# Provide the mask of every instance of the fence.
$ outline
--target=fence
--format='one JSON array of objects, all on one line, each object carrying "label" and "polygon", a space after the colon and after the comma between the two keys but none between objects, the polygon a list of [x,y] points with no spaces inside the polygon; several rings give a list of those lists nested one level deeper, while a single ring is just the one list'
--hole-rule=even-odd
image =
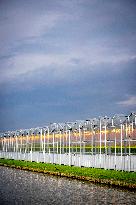
[{"label": "fence", "polygon": [[136,113],[132,113],[128,116],[120,115],[116,115],[112,118],[104,117],[90,119],[64,123],[52,123],[44,127],[33,128],[29,129],[12,131],[5,132],[0,134],[0,157],[3,158],[17,159],[24,160],[41,162],[61,164],[72,166],[72,165],[76,166],[93,167],[99,168],[120,170],[131,171],[136,171]]}]

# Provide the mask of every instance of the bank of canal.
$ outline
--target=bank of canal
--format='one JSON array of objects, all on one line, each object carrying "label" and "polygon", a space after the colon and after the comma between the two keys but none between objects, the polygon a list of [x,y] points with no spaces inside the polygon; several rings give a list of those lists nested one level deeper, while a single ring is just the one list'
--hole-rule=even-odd
[{"label": "bank of canal", "polygon": [[49,204],[59,205],[63,204],[68,205],[84,204],[89,205],[97,204],[97,205],[101,204],[105,205],[109,204],[124,205],[128,205],[135,204],[136,200],[136,196],[134,192],[127,191],[113,188],[106,186],[102,186],[82,181],[64,178],[48,175],[44,175],[41,173],[35,173],[16,169],[12,169],[8,167],[0,166],[0,204],[5,205],[12,205],[16,204],[23,205],[32,205],[30,204],[37,205],[42,205]]},{"label": "bank of canal", "polygon": [[17,160],[1,159],[0,160],[0,165],[3,166],[9,166],[9,167],[21,169],[26,170],[43,173],[53,175],[65,177],[82,180],[84,181],[88,181],[96,183],[105,184],[114,186],[121,187],[128,189],[136,190],[136,172],[125,172],[112,170],[108,170],[92,168],[88,168],[82,167],[84,168],[76,167],[72,167],[63,165],[51,164],[33,162]]}]

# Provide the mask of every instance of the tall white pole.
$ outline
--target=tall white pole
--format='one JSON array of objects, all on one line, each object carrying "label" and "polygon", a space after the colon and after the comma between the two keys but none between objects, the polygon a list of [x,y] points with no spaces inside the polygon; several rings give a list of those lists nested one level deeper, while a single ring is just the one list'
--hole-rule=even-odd
[{"label": "tall white pole", "polygon": [[105,126],[105,153],[107,156],[107,134],[106,123]]},{"label": "tall white pole", "polygon": [[115,171],[116,169],[116,126],[115,128]]},{"label": "tall white pole", "polygon": [[62,151],[63,149],[63,153],[64,155],[64,151],[65,141],[64,134],[64,130],[62,131],[63,137],[63,147]]},{"label": "tall white pole", "polygon": [[17,136],[17,132],[16,135],[16,156],[18,160],[18,143]]},{"label": "tall white pole", "polygon": [[43,146],[42,133],[42,128],[40,131],[40,139],[41,143],[39,144],[41,144],[40,149],[40,151],[43,151]]},{"label": "tall white pole", "polygon": [[49,164],[51,161],[50,148],[49,143],[50,145],[50,135],[49,126],[48,128],[48,148],[49,160]]},{"label": "tall white pole", "polygon": [[20,151],[22,154],[22,140],[23,136],[21,136],[21,144]]},{"label": "tall white pole", "polygon": [[55,133],[53,131],[53,164],[54,162],[54,143]]},{"label": "tall white pole", "polygon": [[126,130],[125,143],[125,156],[126,158],[127,150],[127,143],[128,133],[128,129],[127,120],[126,122]]},{"label": "tall white pole", "polygon": [[[32,137],[31,140],[31,163],[32,161],[32,153],[33,155],[32,150]],[[29,137],[30,139],[30,132],[28,132]]]},{"label": "tall white pole", "polygon": [[100,121],[100,169],[101,167],[101,136],[102,138],[101,133],[101,118]]},{"label": "tall white pole", "polygon": [[82,144],[81,139],[81,129],[79,124],[79,132],[80,144],[80,155],[79,166],[81,166],[81,147],[82,149],[81,145],[82,146],[81,142]]},{"label": "tall white pole", "polygon": [[44,164],[45,162],[45,129],[44,132],[44,147],[43,151],[44,155]]},{"label": "tall white pole", "polygon": [[121,170],[122,168],[122,140],[123,130],[122,132],[123,125],[121,123]]},{"label": "tall white pole", "polygon": [[61,130],[60,132],[60,166],[61,164]]},{"label": "tall white pole", "polygon": [[78,140],[78,135],[77,137],[78,133],[76,129],[75,131],[76,137],[76,155],[78,151],[78,147],[77,149],[78,146],[78,142],[77,144]]},{"label": "tall white pole", "polygon": [[92,123],[91,126],[91,130],[90,131],[92,134],[92,157],[93,155],[93,150],[94,138],[93,140],[94,136],[94,132],[92,127]]},{"label": "tall white pole", "polygon": [[70,134],[70,130],[68,130],[69,132],[69,167],[71,164],[71,156],[70,147],[71,143]]},{"label": "tall white pole", "polygon": [[67,152],[67,140],[68,136],[67,131],[67,127],[66,130],[66,154]]},{"label": "tall white pole", "polygon": [[112,120],[112,128],[114,126],[113,121],[113,117]]}]

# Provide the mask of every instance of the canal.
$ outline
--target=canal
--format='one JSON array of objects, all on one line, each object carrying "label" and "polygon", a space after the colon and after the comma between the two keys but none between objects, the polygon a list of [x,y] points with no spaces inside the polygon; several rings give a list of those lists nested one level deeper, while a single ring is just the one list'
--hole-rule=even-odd
[{"label": "canal", "polygon": [[82,204],[89,205],[106,205],[110,204],[123,205],[128,205],[126,204],[132,205],[136,204],[136,193],[129,191],[119,189],[111,188],[104,186],[97,185],[90,183],[71,179],[63,178],[47,175],[25,171],[9,168],[4,167],[0,166],[0,205],[42,205],[64,205],[78,205]]}]

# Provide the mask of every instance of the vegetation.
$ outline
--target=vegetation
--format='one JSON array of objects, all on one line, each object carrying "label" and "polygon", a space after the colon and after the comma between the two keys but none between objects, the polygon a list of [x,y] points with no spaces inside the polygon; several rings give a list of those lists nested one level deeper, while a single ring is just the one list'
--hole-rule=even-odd
[{"label": "vegetation", "polygon": [[[25,145],[21,146],[18,146],[18,150],[21,149],[23,151],[27,150],[27,152],[34,151],[32,152],[39,151],[43,151],[43,149],[38,142],[37,144],[34,144],[31,148],[31,145],[30,145],[26,147]],[[85,146],[85,148],[82,144],[81,148],[81,152],[88,154],[86,153],[91,154],[92,152],[98,154],[96,153],[100,153],[100,146]],[[130,149],[127,145],[127,147],[122,146],[122,153],[125,154],[129,154],[129,152],[134,155],[136,154],[136,146],[131,146]],[[105,151],[105,147],[103,145],[101,148],[101,152],[103,155],[106,151],[109,154],[115,154],[115,147],[113,146],[107,146]],[[59,153],[60,153],[60,146],[57,147],[55,144],[54,149],[52,145],[46,145],[45,148],[45,152],[49,152],[49,148],[50,150],[50,152]],[[73,153],[80,153],[80,146],[70,146],[70,152]],[[65,153],[69,152],[69,148],[67,145],[67,147],[62,145],[61,148],[61,153]],[[116,146],[116,153],[119,154],[121,153],[121,148],[120,146]],[[10,148],[9,151],[14,151],[14,149],[12,148]]]},{"label": "vegetation", "polygon": [[117,186],[136,190],[136,172],[126,172],[111,170],[107,170],[95,168],[89,168],[81,167],[83,168],[78,167],[52,164],[43,163],[31,162],[18,160],[4,159],[0,159],[0,165],[5,166],[26,170],[39,172],[47,174],[57,175],[58,176],[62,176],[84,180],[96,183],[100,183],[105,184]]}]

